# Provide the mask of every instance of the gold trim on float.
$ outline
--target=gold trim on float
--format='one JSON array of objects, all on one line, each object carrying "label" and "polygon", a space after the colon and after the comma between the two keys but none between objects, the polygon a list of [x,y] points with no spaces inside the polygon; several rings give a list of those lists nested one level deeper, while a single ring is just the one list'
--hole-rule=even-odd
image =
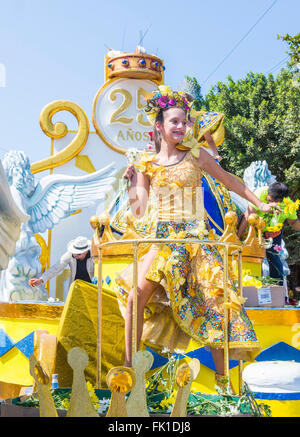
[{"label": "gold trim on float", "polygon": [[35,304],[24,303],[0,302],[0,317],[12,319],[16,318],[23,319],[37,319],[58,320],[60,319],[64,306],[63,304],[41,304],[33,303]]},{"label": "gold trim on float", "polygon": [[33,174],[46,170],[51,169],[64,164],[79,154],[84,147],[88,139],[89,133],[89,121],[85,113],[80,106],[70,101],[59,100],[50,103],[44,107],[40,115],[40,125],[45,134],[52,139],[58,139],[64,137],[68,132],[66,124],[61,122],[52,123],[52,118],[58,111],[67,111],[73,114],[76,118],[78,122],[78,129],[77,134],[70,143],[62,150],[54,154],[51,153],[51,156],[42,160],[36,162],[31,165],[31,170]]}]

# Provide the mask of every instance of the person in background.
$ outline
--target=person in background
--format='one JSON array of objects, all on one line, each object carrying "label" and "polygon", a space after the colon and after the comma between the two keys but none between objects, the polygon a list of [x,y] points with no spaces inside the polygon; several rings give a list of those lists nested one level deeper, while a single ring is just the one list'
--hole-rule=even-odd
[{"label": "person in background", "polygon": [[67,252],[63,254],[58,262],[42,274],[41,278],[33,278],[28,282],[32,286],[37,286],[48,281],[59,274],[61,272],[62,272],[68,265],[71,271],[69,285],[70,286],[72,282],[78,279],[91,283],[94,275],[94,263],[90,253],[91,241],[84,237],[80,236],[72,240],[67,245]]},{"label": "person in background", "polygon": [[279,254],[281,250],[283,228],[286,223],[291,226],[294,230],[299,231],[300,229],[300,220],[299,220],[296,212],[300,204],[300,201],[292,202],[291,198],[288,195],[288,187],[283,183],[279,182],[275,182],[268,186],[262,187],[253,192],[262,202],[267,203],[275,202],[279,205],[278,209],[274,208],[272,212],[262,212],[255,206],[250,203],[240,224],[238,231],[239,238],[241,238],[243,233],[247,226],[249,215],[253,213],[257,214],[265,220],[266,226],[263,232],[264,239],[272,239],[272,246],[266,250],[266,255],[269,265],[269,277],[279,280],[279,285],[283,285],[283,266],[281,258]]}]

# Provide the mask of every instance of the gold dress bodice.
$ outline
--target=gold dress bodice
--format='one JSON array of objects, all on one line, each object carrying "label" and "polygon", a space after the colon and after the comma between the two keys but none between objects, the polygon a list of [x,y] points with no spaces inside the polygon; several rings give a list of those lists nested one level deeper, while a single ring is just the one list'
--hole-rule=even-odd
[{"label": "gold dress bodice", "polygon": [[158,221],[172,221],[179,222],[197,220],[204,220],[203,198],[201,181],[202,173],[196,158],[188,151],[181,160],[175,164],[163,166],[152,161],[148,173],[150,177],[150,181],[152,188],[157,200],[158,208]]}]

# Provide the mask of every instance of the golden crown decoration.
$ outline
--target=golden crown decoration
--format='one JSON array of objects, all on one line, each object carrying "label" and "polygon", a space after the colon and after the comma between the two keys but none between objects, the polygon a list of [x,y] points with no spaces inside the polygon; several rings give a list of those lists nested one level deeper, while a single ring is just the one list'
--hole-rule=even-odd
[{"label": "golden crown decoration", "polygon": [[146,79],[154,81],[158,83],[163,83],[163,80],[165,67],[162,60],[156,56],[146,53],[143,48],[138,47],[134,53],[110,51],[107,54],[105,58],[105,80],[116,78],[129,78]]}]

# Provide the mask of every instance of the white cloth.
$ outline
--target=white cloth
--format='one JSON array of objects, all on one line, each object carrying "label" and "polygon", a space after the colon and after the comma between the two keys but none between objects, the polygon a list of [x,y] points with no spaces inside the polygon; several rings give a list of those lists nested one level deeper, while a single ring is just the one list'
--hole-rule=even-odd
[{"label": "white cloth", "polygon": [[[49,269],[42,274],[41,278],[44,283],[56,276],[61,272],[62,272],[68,265],[71,271],[69,282],[69,288],[71,284],[75,279],[77,265],[77,261],[70,252],[65,252],[67,253],[63,254],[59,261]],[[94,274],[94,263],[92,257],[87,258],[87,271],[92,281]]]},{"label": "white cloth", "polygon": [[287,393],[300,392],[300,363],[289,361],[264,361],[252,363],[246,366],[243,372],[243,379],[248,385],[251,391],[255,392],[272,393]]}]

